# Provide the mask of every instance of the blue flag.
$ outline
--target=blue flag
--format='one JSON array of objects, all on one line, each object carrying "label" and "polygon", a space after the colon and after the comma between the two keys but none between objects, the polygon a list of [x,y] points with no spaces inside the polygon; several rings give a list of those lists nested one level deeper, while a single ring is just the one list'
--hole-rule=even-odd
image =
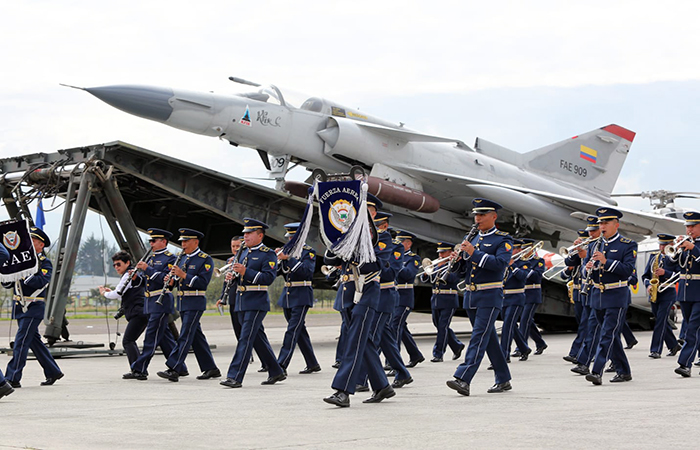
[{"label": "blue flag", "polygon": [[45,217],[42,202],[43,198],[40,198],[37,206],[37,210],[35,220],[35,226],[40,229],[43,230],[44,224],[45,226]]}]

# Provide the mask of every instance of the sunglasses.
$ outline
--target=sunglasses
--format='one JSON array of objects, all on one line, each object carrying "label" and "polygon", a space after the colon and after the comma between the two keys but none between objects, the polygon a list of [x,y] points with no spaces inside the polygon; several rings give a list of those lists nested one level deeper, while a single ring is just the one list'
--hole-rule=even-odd
[{"label": "sunglasses", "polygon": [[127,265],[121,262],[114,262],[113,265],[113,267],[119,267],[123,265]]}]

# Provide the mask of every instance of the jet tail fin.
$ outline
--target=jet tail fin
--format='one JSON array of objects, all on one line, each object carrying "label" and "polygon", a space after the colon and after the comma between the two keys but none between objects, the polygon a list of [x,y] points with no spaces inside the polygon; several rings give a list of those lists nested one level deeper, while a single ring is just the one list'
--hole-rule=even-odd
[{"label": "jet tail fin", "polygon": [[523,154],[521,159],[522,167],[558,180],[572,184],[578,187],[600,195],[609,196],[613,190],[633,141],[636,133],[616,125],[612,124],[560,142]]}]

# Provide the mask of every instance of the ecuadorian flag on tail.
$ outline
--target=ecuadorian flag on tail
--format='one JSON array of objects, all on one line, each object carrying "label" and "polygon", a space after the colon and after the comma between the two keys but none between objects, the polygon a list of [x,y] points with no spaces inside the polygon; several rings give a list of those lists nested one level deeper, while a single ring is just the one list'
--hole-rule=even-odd
[{"label": "ecuadorian flag on tail", "polygon": [[597,160],[597,151],[593,149],[583,145],[581,145],[580,150],[580,157],[590,162],[595,164]]}]

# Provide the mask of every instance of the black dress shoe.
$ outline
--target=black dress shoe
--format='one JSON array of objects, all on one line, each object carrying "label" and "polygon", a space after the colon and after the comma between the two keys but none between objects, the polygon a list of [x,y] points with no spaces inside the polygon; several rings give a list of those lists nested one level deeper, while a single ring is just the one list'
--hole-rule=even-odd
[{"label": "black dress shoe", "polygon": [[460,379],[456,378],[454,380],[450,380],[446,382],[447,386],[456,391],[460,394],[466,396],[470,396],[470,385],[466,382]]},{"label": "black dress shoe", "polygon": [[489,364],[489,367],[488,365],[487,370],[494,370],[493,364]]},{"label": "black dress shoe", "polygon": [[609,373],[616,372],[616,369],[614,364],[612,363],[611,362],[607,369],[604,370],[605,373]]},{"label": "black dress shoe", "polygon": [[286,379],[288,377],[284,374],[286,373],[281,373],[281,374],[274,376],[269,377],[268,379],[262,382],[261,381],[261,385],[272,385],[280,381],[282,381]]},{"label": "black dress shoe", "polygon": [[391,398],[391,397],[395,396],[395,392],[391,385],[388,385],[382,389],[378,391],[374,391],[371,397],[367,399],[363,400],[363,403],[378,403],[385,399]]},{"label": "black dress shoe", "polygon": [[442,362],[443,362],[443,358],[441,357],[435,357],[431,359],[431,362],[435,363]]},{"label": "black dress shoe", "polygon": [[323,399],[326,403],[332,404],[339,407],[350,407],[350,402],[348,393],[341,391],[337,391],[330,396]]},{"label": "black dress shoe", "polygon": [[628,344],[624,349],[632,349],[638,342],[639,341],[635,340],[634,341]]},{"label": "black dress shoe", "polygon": [[[521,352],[521,355],[519,359],[521,361],[527,361],[529,357],[529,356],[532,352],[532,351],[529,347],[525,352]],[[536,353],[534,354],[539,354],[537,353]],[[539,349],[538,350],[539,352]]]},{"label": "black dress shoe", "polygon": [[412,368],[416,366],[416,365],[425,361],[425,358],[421,356],[416,360],[410,360],[408,364],[405,366],[408,368]]},{"label": "black dress shoe", "polygon": [[383,368],[384,371],[388,371],[392,370],[392,368],[390,364],[386,363]]},{"label": "black dress shoe", "polygon": [[172,382],[178,382],[179,378],[179,373],[172,369],[168,369],[166,370],[157,372],[157,375],[162,378],[167,379]]},{"label": "black dress shoe", "polygon": [[568,362],[576,364],[577,362],[577,361],[575,357],[570,355],[566,355],[568,356],[564,356],[563,359]]},{"label": "black dress shoe", "polygon": [[498,383],[493,386],[487,390],[487,393],[499,393],[507,391],[512,389],[512,384],[508,381],[507,381],[503,383]]},{"label": "black dress shoe", "polygon": [[602,376],[598,374],[592,373],[590,373],[586,375],[586,380],[591,382],[595,385],[602,385]]},{"label": "black dress shoe", "polygon": [[369,387],[364,385],[356,385],[355,392],[369,392]]},{"label": "black dress shoe", "polygon": [[391,383],[391,387],[397,389],[395,388],[400,388],[404,386],[405,385],[412,383],[414,381],[412,377],[407,378],[399,380],[395,380]]},{"label": "black dress shoe", "polygon": [[544,350],[548,348],[548,345],[546,344],[541,347],[537,347],[534,353],[536,355],[541,355],[544,351]]},{"label": "black dress shoe", "polygon": [[611,383],[615,383],[631,381],[633,379],[632,378],[631,374],[616,374],[610,381]]},{"label": "black dress shoe", "polygon": [[216,369],[211,369],[203,372],[201,375],[196,377],[196,379],[201,380],[205,380],[213,378],[217,378],[221,377],[221,373],[219,369],[215,368]]},{"label": "black dress shoe", "polygon": [[321,369],[320,365],[317,365],[313,367],[307,367],[299,372],[299,374],[310,374],[315,372],[319,372],[322,370]]},{"label": "black dress shoe", "polygon": [[698,361],[694,363],[694,365],[699,366],[700,366],[700,360],[698,360]]},{"label": "black dress shoe", "polygon": [[393,369],[386,373],[387,377],[395,377],[397,375],[397,371]]},{"label": "black dress shoe", "polygon": [[335,361],[333,365],[331,367],[335,369],[338,369],[340,366],[341,362],[339,361]]},{"label": "black dress shoe", "polygon": [[511,355],[511,357],[519,357],[521,356],[521,352],[518,350],[514,351]]},{"label": "black dress shoe", "polygon": [[657,352],[651,352],[648,356],[651,358],[655,359],[659,359],[661,358],[661,354]]},{"label": "black dress shoe", "polygon": [[11,386],[12,388],[17,389],[22,387],[20,383],[20,382],[16,381],[18,382],[8,380],[7,381]]},{"label": "black dress shoe", "polygon": [[242,387],[242,383],[234,379],[230,378],[226,378],[225,380],[221,381],[220,380],[220,385],[222,385],[231,388],[238,388]]},{"label": "black dress shoe", "polygon": [[579,364],[569,370],[573,371],[572,372],[582,375],[588,375],[590,372],[589,367],[582,364]]},{"label": "black dress shoe", "polygon": [[676,355],[682,348],[683,347],[681,343],[679,341],[674,348],[670,350],[667,356],[676,356]]},{"label": "black dress shoe", "polygon": [[178,372],[179,376],[181,377],[185,377],[189,376],[189,372],[187,371],[181,371],[183,372]]},{"label": "black dress shoe", "polygon": [[9,382],[6,382],[1,385],[0,386],[0,398],[12,394],[14,391],[13,387],[11,386]]},{"label": "black dress shoe", "polygon": [[678,342],[682,347],[685,343],[685,339],[679,338],[678,341]]},{"label": "black dress shoe", "polygon": [[684,377],[691,377],[691,367],[680,366],[674,370],[674,372]]},{"label": "black dress shoe", "polygon": [[258,371],[256,372],[263,373],[268,371],[267,367],[263,367],[265,366],[262,367],[257,370]]},{"label": "black dress shoe", "polygon": [[123,374],[122,379],[126,379],[147,380],[147,374],[135,371],[133,371]]},{"label": "black dress shoe", "polygon": [[466,347],[466,345],[462,343],[458,349],[453,355],[452,360],[456,360],[460,358],[462,354],[462,353]]},{"label": "black dress shoe", "polygon": [[64,377],[64,373],[60,373],[54,377],[48,377],[45,381],[40,383],[41,386],[47,386],[52,385],[58,380]]}]

